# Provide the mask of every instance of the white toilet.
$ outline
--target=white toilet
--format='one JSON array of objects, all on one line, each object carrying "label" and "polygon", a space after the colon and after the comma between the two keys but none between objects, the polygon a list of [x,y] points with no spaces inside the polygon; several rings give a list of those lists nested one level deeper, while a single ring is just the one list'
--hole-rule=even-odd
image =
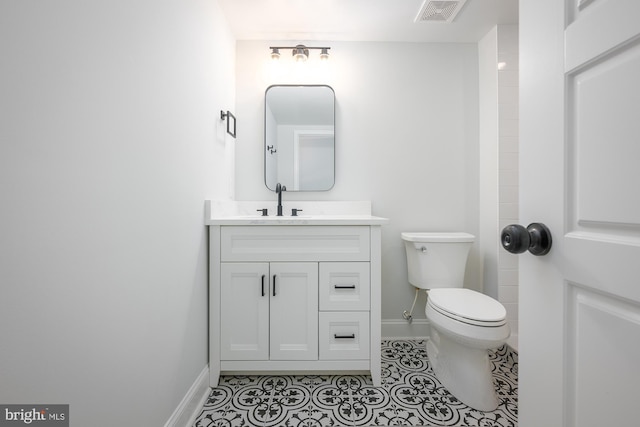
[{"label": "white toilet", "polygon": [[487,350],[501,346],[511,334],[506,321],[506,311],[503,305],[489,296],[463,287],[467,257],[475,237],[467,233],[452,232],[448,233],[401,233],[406,248],[409,282],[415,287],[427,290],[427,303],[425,311],[431,327],[430,337],[427,343],[428,358],[437,378],[455,397],[472,408],[483,411],[491,411],[497,408],[498,402],[495,392]]}]

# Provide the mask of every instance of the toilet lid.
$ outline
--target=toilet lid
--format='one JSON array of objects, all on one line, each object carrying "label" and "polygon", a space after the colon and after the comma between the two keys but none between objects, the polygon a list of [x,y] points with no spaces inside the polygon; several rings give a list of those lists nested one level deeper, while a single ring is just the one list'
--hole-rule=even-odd
[{"label": "toilet lid", "polygon": [[503,305],[492,298],[481,293],[469,289],[459,288],[440,288],[429,290],[428,301],[432,307],[443,314],[464,322],[480,326],[500,326],[506,323],[506,311]]}]

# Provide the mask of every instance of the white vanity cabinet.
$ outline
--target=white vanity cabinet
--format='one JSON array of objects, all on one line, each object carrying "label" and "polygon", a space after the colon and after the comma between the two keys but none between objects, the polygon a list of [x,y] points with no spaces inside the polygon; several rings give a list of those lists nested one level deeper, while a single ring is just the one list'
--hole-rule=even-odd
[{"label": "white vanity cabinet", "polygon": [[210,385],[217,386],[220,374],[305,373],[336,373],[343,372],[370,373],[375,385],[381,385],[380,358],[380,225],[387,220],[370,216],[363,218],[279,221],[274,219],[257,221],[233,219],[213,219],[209,221],[210,275]]}]

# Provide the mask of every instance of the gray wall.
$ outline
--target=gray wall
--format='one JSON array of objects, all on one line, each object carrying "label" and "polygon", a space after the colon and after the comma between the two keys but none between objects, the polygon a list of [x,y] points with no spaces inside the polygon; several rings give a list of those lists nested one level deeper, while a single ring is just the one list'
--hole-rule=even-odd
[{"label": "gray wall", "polygon": [[[241,200],[275,200],[275,195],[266,189],[264,182],[263,155],[264,91],[270,84],[325,83],[333,87],[336,94],[336,185],[329,192],[285,194],[285,200],[372,200],[374,214],[390,218],[390,224],[383,227],[383,335],[427,335],[423,322],[416,322],[409,328],[402,319],[402,312],[411,306],[415,290],[408,284],[404,250],[400,237],[401,231],[464,231],[478,235],[478,176],[478,50],[476,44],[366,43],[358,42],[307,42],[310,46],[331,45],[331,60],[324,65],[311,60],[300,67],[284,60],[288,56],[283,54],[278,65],[272,65],[269,53],[269,42],[239,41],[237,45],[236,98],[240,126],[236,148],[236,199]],[[481,275],[477,243],[472,250],[466,282],[469,288],[481,289]],[[425,298],[421,295],[414,317],[424,319]]]},{"label": "gray wall", "polygon": [[27,1],[5,0],[0,3],[0,329],[0,403],[69,403],[72,426],[163,426],[207,362],[207,277],[206,236],[203,221],[204,199],[229,197],[232,155],[217,118],[221,109],[234,109],[234,43],[216,2],[200,0]]}]

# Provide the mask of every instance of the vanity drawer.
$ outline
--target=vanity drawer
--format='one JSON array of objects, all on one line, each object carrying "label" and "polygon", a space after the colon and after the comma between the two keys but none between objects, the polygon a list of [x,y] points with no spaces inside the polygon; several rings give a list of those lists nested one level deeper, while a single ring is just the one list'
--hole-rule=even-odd
[{"label": "vanity drawer", "polygon": [[370,355],[369,340],[369,312],[319,312],[319,360],[342,360],[369,359]]},{"label": "vanity drawer", "polygon": [[243,261],[370,261],[370,226],[283,226],[221,226],[221,262]]},{"label": "vanity drawer", "polygon": [[320,310],[329,311],[368,311],[370,307],[370,262],[322,262],[319,266],[319,306]]}]

